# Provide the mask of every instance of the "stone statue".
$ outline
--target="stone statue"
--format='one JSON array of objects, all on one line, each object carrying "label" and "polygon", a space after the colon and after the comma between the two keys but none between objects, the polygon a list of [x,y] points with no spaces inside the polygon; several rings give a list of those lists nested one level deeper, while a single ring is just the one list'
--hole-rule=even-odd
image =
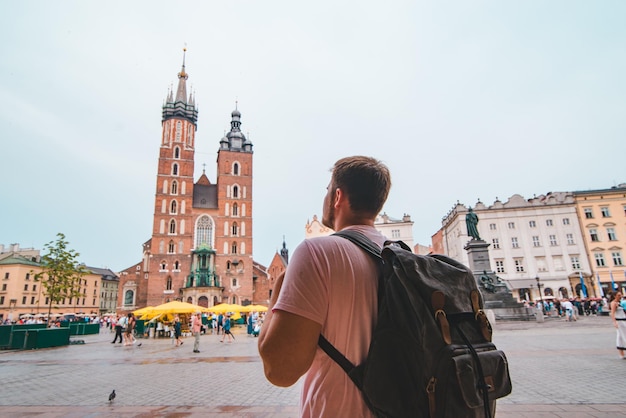
[{"label": "stone statue", "polygon": [[478,217],[471,207],[469,207],[469,211],[466,215],[466,223],[467,231],[468,235],[472,237],[472,239],[480,240],[481,239],[478,232],[477,227],[478,221]]},{"label": "stone statue", "polygon": [[506,284],[497,276],[490,276],[485,270],[480,277],[480,284],[487,292],[494,293],[498,292],[502,290],[507,289]]}]

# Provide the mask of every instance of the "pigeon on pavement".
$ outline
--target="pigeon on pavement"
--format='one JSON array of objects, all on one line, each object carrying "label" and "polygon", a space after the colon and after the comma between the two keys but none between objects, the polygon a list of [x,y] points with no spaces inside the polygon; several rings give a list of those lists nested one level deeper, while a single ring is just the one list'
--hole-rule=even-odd
[{"label": "pigeon on pavement", "polygon": [[111,402],[115,399],[116,395],[115,390],[113,390],[109,396],[109,402]]}]

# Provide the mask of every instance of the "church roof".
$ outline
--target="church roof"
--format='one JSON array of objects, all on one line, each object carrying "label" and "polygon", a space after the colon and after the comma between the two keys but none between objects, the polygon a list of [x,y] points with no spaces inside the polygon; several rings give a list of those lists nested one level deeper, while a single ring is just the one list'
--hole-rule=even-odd
[{"label": "church roof", "polygon": [[217,185],[210,184],[206,185],[204,184],[200,184],[200,180],[194,185],[193,194],[193,208],[218,209],[217,189]]},{"label": "church roof", "polygon": [[212,184],[204,172],[203,173],[200,177],[196,183],[196,185],[201,185],[208,186]]}]

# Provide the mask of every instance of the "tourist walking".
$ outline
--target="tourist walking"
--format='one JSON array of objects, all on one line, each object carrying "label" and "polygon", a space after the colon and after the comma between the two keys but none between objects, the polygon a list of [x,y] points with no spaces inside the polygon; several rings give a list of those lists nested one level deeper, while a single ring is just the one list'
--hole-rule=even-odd
[{"label": "tourist walking", "polygon": [[183,344],[183,342],[180,337],[182,332],[181,329],[182,329],[180,319],[178,315],[175,315],[174,322],[174,330],[175,346],[178,346]]},{"label": "tourist walking", "polygon": [[122,317],[118,316],[117,318],[112,320],[114,322],[115,334],[114,340],[111,343],[115,344],[119,336],[119,343],[123,343],[123,334],[122,336],[123,326],[124,322],[122,321]]},{"label": "tourist walking", "polygon": [[226,314],[224,317],[223,322],[223,334],[222,339],[219,341],[223,343],[225,338],[228,337],[228,342],[234,341],[234,336],[231,331],[231,327],[230,314]]},{"label": "tourist walking", "polygon": [[124,336],[125,341],[124,345],[128,346],[133,344],[137,341],[136,340],[133,334],[135,328],[136,322],[136,320],[133,313],[128,313],[127,318],[126,330]]},{"label": "tourist walking", "polygon": [[626,350],[626,314],[622,305],[621,306],[622,294],[619,290],[612,295],[612,299],[610,303],[610,314],[616,329],[616,346],[620,359],[625,359],[624,350]]},{"label": "tourist walking", "polygon": [[196,312],[192,317],[191,326],[193,335],[195,339],[194,342],[193,353],[199,353],[199,346],[201,330],[202,325],[201,314],[200,312]]},{"label": "tourist walking", "polygon": [[222,329],[224,320],[224,315],[220,313],[217,318],[217,334],[219,335]]}]

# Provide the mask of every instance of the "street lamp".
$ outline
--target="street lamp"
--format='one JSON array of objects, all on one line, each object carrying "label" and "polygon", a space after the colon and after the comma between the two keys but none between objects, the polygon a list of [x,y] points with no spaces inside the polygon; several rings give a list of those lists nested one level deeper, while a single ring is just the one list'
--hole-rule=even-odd
[{"label": "street lamp", "polygon": [[541,287],[542,285],[539,280],[540,280],[538,276],[537,275],[535,279],[536,281],[538,290],[542,307],[542,311],[545,311],[545,305],[544,305],[542,296],[541,291]]}]

